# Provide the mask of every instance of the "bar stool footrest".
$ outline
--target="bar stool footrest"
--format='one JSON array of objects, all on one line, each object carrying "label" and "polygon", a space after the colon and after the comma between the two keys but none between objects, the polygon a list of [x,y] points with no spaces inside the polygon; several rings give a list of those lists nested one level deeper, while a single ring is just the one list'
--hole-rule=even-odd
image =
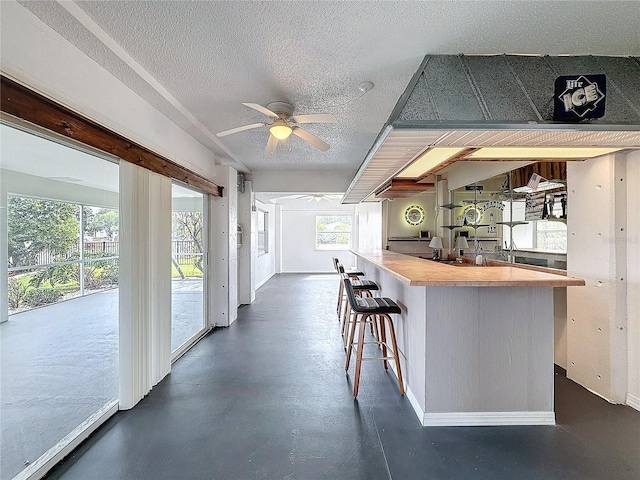
[{"label": "bar stool footrest", "polygon": [[362,361],[367,360],[387,360],[387,361],[391,360],[395,360],[395,358],[394,356],[386,357],[366,357],[362,356],[361,359]]}]

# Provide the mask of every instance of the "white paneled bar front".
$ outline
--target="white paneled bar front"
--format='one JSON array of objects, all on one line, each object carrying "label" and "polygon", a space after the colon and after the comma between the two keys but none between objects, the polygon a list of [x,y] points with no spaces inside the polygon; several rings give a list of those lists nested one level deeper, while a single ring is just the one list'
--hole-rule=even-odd
[{"label": "white paneled bar front", "polygon": [[553,288],[585,284],[582,280],[510,267],[463,267],[446,265],[397,253],[372,249],[368,251],[354,251],[358,258],[358,268],[379,285],[383,296],[393,298],[402,309],[402,315],[393,319],[409,401],[424,426],[533,425],[553,425],[555,421],[553,402]]}]

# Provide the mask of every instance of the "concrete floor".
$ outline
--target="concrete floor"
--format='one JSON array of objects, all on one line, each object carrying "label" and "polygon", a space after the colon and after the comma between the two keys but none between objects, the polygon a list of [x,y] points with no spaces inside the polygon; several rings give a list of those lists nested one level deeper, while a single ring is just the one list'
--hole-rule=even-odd
[{"label": "concrete floor", "polygon": [[69,480],[134,480],[364,479],[482,479],[638,480],[640,476],[640,413],[625,406],[611,405],[566,378],[561,368],[555,372],[557,426],[523,427],[422,427],[406,398],[399,395],[394,375],[385,372],[378,362],[365,362],[358,400],[352,398],[350,378],[343,373],[344,355],[335,314],[335,299],[338,283],[334,275],[277,275],[259,290],[255,304],[239,309],[239,320],[229,328],[214,330],[175,364],[170,375],[131,411],[119,412],[50,473],[47,478]]},{"label": "concrete floor", "polygon": [[[9,321],[0,325],[0,448],[1,452],[0,478],[11,478],[25,467],[25,462],[32,462],[105,404],[118,396],[117,374],[118,348],[118,289],[76,298],[56,304],[12,315]],[[202,281],[173,281],[172,349],[176,348],[202,327]]]}]

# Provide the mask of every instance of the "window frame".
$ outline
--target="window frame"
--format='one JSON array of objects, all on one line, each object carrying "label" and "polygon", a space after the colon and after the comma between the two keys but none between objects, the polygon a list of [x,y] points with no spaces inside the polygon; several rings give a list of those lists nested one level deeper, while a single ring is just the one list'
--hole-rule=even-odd
[{"label": "window frame", "polygon": [[[268,225],[269,217],[269,212],[268,212],[259,208],[257,209],[256,226],[257,237],[256,240],[256,247],[257,255],[261,256],[269,253],[269,241],[268,237],[269,231]],[[260,227],[260,219],[261,215],[263,219],[262,222],[262,230]],[[262,236],[263,240],[262,245],[260,240]]]},{"label": "window frame", "polygon": [[[348,251],[352,248],[354,215],[350,214],[341,214],[327,215],[314,215],[315,222],[314,231],[315,229],[314,239],[316,251]],[[349,230],[336,232],[332,231],[318,231],[318,219],[323,217],[343,217],[349,219]],[[349,234],[349,241],[345,248],[331,248],[323,247],[323,245],[338,245],[342,246],[344,244],[320,244],[318,241],[318,235],[325,233],[334,233]]]},{"label": "window frame", "polygon": [[[546,253],[552,253],[567,254],[567,240],[568,242],[566,223],[562,222],[555,222],[552,220],[537,220],[532,222],[533,223],[532,234],[532,240],[535,250]],[[539,238],[539,232],[564,232],[564,237],[565,249],[553,249],[540,245]],[[544,229],[538,227],[541,225],[549,225],[554,223],[561,228]]]}]

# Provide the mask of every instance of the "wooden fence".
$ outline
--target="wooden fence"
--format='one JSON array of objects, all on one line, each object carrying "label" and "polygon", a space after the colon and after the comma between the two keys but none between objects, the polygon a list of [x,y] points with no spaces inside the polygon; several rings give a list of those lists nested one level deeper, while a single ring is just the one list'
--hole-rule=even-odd
[{"label": "wooden fence", "polygon": [[[197,258],[201,256],[202,252],[196,242],[187,240],[172,240],[172,256],[181,265],[193,264]],[[119,257],[119,242],[115,241],[84,242],[84,251],[85,257],[91,258],[112,257]],[[32,266],[35,267],[43,265],[47,265],[58,262],[62,259],[68,260],[79,259],[79,250],[78,245],[74,245],[62,256],[53,251],[46,249],[38,253]]]}]

